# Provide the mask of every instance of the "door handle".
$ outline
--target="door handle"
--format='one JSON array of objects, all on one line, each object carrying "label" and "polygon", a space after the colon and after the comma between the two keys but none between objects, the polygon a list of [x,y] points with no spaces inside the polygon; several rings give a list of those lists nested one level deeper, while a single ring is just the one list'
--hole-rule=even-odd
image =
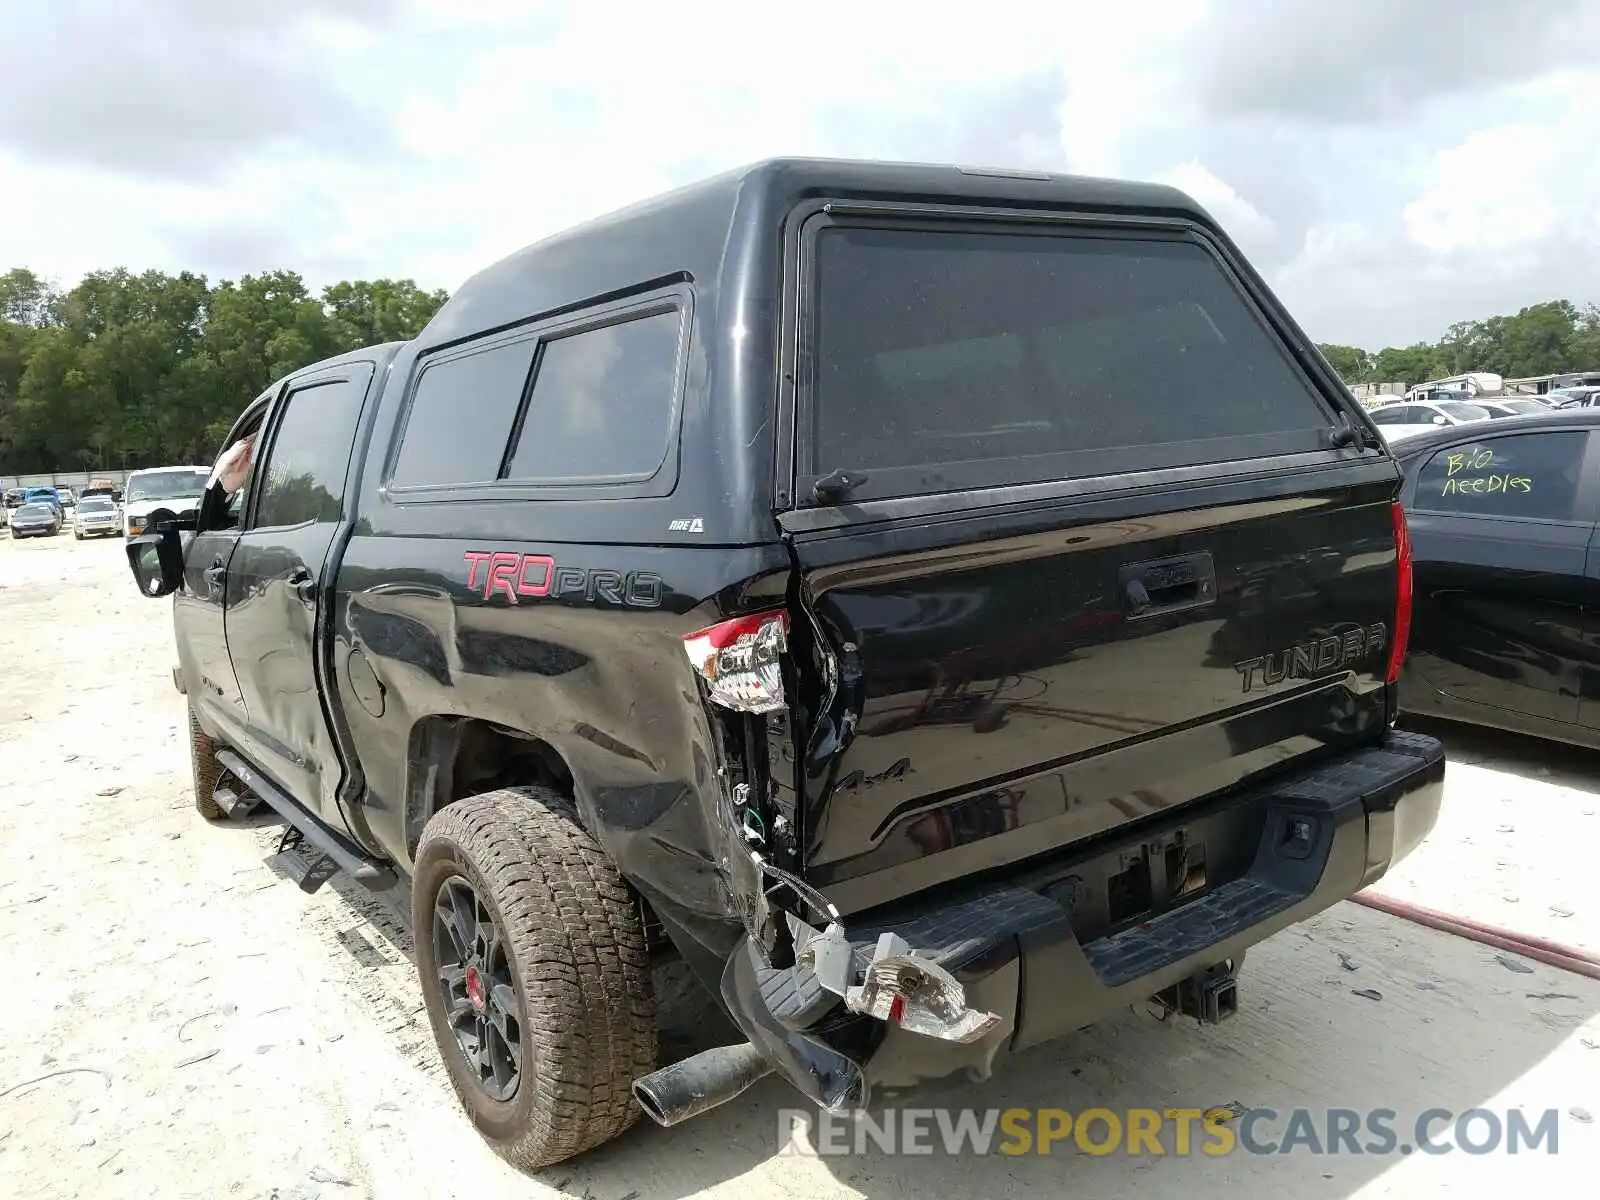
[{"label": "door handle", "polygon": [[1180,611],[1208,605],[1216,599],[1216,584],[1214,562],[1209,551],[1158,560],[1124,565],[1119,572],[1123,591],[1124,610],[1130,619]]},{"label": "door handle", "polygon": [[314,604],[317,598],[318,590],[317,581],[308,570],[303,568],[295,570],[289,577],[288,583],[291,590],[306,604]]}]

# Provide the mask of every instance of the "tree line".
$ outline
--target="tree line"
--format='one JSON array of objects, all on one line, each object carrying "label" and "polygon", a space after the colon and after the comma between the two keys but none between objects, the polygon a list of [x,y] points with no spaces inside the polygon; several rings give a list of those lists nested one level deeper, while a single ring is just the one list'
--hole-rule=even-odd
[{"label": "tree line", "polygon": [[69,290],[61,290],[28,269],[19,268],[0,275],[0,473],[134,468],[181,463],[208,464],[239,411],[271,381],[312,362],[359,347],[414,337],[448,297],[444,291],[422,290],[409,278],[336,282],[315,295],[295,271],[276,271],[212,283],[199,274],[117,270],[93,272]]},{"label": "tree line", "polygon": [[1568,300],[1552,300],[1523,308],[1514,315],[1453,323],[1439,341],[1372,351],[1353,346],[1322,344],[1318,348],[1347,384],[1382,382],[1418,383],[1480,370],[1512,378],[1600,369],[1600,308],[1592,304],[1580,308]]}]

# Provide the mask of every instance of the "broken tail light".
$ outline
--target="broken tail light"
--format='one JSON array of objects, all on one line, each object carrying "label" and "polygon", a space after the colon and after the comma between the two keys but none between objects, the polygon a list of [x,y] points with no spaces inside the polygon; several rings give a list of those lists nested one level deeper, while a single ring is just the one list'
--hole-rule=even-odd
[{"label": "broken tail light", "polygon": [[1394,540],[1397,557],[1397,587],[1394,626],[1386,679],[1391,685],[1398,682],[1406,654],[1413,607],[1413,558],[1406,517],[1401,503],[1393,502],[1392,509]]},{"label": "broken tail light", "polygon": [[856,984],[859,965],[855,951],[836,919],[821,933],[807,938],[797,958],[800,966],[813,972],[820,986],[844,998],[848,1010],[900,1026],[909,1032],[956,1043],[972,1043],[982,1039],[1003,1024],[1000,1015],[968,1006],[963,984],[944,968],[916,951],[899,933],[880,933],[872,958]]},{"label": "broken tail light", "polygon": [[730,619],[685,636],[683,642],[690,663],[706,684],[711,701],[731,710],[750,713],[766,713],[782,710],[786,705],[781,673],[781,658],[787,647],[789,620],[784,611],[773,611]]}]

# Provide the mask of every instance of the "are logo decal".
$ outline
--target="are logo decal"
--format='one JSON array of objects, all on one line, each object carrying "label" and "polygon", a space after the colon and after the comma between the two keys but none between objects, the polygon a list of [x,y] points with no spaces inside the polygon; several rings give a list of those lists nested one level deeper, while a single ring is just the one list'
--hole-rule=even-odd
[{"label": "are logo decal", "polygon": [[660,575],[645,571],[622,572],[606,568],[584,568],[558,565],[553,556],[510,551],[468,550],[464,554],[467,587],[480,592],[485,600],[504,599],[514,605],[528,600],[563,599],[622,607],[659,608],[666,589]]},{"label": "are logo decal", "polygon": [[693,517],[691,518],[677,518],[669,522],[669,532],[679,532],[704,533],[703,517]]}]

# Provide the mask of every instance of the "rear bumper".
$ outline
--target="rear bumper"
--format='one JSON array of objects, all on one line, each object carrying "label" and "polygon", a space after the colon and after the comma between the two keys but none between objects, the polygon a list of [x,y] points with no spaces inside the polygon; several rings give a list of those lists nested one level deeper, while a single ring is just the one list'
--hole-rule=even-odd
[{"label": "rear bumper", "polygon": [[[1392,730],[1382,742],[1255,790],[1200,805],[1028,876],[957,897],[872,915],[847,927],[859,961],[865,963],[879,934],[892,929],[963,982],[969,1006],[1001,1015],[1002,1024],[981,1042],[965,1045],[941,1041],[845,1012],[805,969],[765,970],[745,945],[728,962],[721,991],[736,1022],[782,1073],[815,1102],[833,1109],[850,1109],[956,1075],[983,1078],[1005,1056],[1085,1027],[1225,960],[1237,960],[1253,944],[1348,897],[1374,882],[1421,843],[1438,818],[1445,773],[1444,749],[1436,738]],[[1242,873],[1144,922],[1082,941],[1074,929],[1093,925],[1106,874],[1180,835],[1196,843],[1254,836],[1254,852]]]}]

